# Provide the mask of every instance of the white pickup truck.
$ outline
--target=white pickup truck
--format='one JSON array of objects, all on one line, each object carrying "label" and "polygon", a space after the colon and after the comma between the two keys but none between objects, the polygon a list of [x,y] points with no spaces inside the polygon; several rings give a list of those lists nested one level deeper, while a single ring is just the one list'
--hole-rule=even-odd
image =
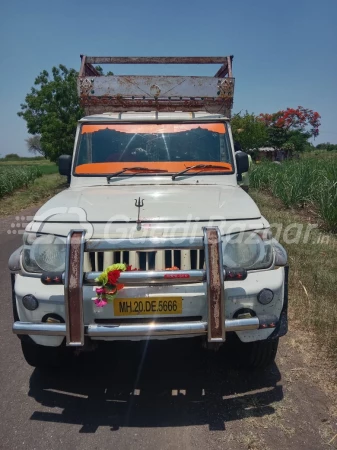
[{"label": "white pickup truck", "polygon": [[[233,99],[232,57],[216,58],[119,58],[83,56],[78,86],[81,103],[88,115],[78,122],[73,156],[61,156],[59,162],[60,173],[69,177],[71,186],[43,205],[25,231],[22,245],[9,259],[13,287],[14,333],[19,335],[25,360],[34,367],[61,365],[68,361],[75,348],[88,349],[97,341],[165,339],[199,337],[205,347],[217,349],[223,345],[234,345],[239,359],[247,367],[263,367],[274,361],[280,336],[287,332],[287,256],[285,250],[271,235],[268,222],[252,199],[238,184],[242,174],[248,170],[248,158],[244,152],[234,152],[230,123],[230,115]],[[146,63],[223,64],[215,77],[151,76],[101,76],[92,64]]]}]

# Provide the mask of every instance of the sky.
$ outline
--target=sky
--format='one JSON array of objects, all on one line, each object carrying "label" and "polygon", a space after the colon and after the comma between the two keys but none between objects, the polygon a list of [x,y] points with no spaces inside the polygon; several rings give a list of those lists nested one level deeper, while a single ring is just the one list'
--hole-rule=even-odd
[{"label": "sky", "polygon": [[[95,56],[221,56],[234,55],[233,71],[236,81],[233,111],[266,112],[271,113],[289,107],[303,106],[319,112],[323,118],[319,137],[314,141],[314,145],[323,142],[337,143],[337,0],[211,0],[166,0],[119,1],[113,0],[59,0],[50,2],[46,0],[14,0],[2,3],[0,18],[0,56],[1,72],[0,95],[0,157],[12,152],[28,156],[25,141],[28,135],[24,120],[16,115],[33,84],[35,77],[44,69],[50,71],[52,67],[61,64],[80,70],[80,54]],[[116,66],[106,70],[113,70],[115,74],[214,75],[219,66],[192,66]]]}]

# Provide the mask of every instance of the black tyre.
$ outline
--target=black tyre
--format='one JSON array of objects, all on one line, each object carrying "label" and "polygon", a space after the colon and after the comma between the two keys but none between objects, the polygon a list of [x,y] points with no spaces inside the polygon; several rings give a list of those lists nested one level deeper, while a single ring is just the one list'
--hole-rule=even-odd
[{"label": "black tyre", "polygon": [[232,349],[234,358],[237,363],[241,367],[249,369],[262,369],[268,367],[274,363],[277,352],[279,339],[257,341],[253,342],[245,343],[241,342],[236,342],[235,347]]},{"label": "black tyre", "polygon": [[24,357],[26,361],[30,366],[43,369],[57,368],[66,366],[70,362],[71,356],[70,349],[66,348],[65,346],[53,347],[42,346],[34,343],[35,342],[28,342],[25,340],[21,340],[21,346]]}]

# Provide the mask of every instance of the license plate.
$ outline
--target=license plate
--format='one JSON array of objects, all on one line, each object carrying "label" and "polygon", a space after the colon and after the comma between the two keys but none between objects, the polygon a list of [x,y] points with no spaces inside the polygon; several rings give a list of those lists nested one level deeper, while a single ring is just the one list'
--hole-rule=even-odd
[{"label": "license plate", "polygon": [[182,297],[172,297],[168,298],[164,297],[152,297],[148,298],[127,298],[129,299],[118,298],[114,300],[114,316],[141,315],[161,315],[170,314],[174,315],[178,314],[182,314]]}]

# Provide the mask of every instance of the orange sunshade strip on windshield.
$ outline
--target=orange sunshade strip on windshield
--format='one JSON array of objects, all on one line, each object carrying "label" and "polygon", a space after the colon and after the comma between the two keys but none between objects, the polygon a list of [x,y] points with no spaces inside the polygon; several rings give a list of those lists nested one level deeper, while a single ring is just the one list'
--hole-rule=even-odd
[{"label": "orange sunshade strip on windshield", "polygon": [[92,133],[107,129],[127,133],[151,134],[166,133],[176,133],[200,128],[221,134],[226,134],[226,128],[224,123],[191,123],[179,124],[175,123],[171,124],[138,124],[127,124],[123,125],[117,124],[93,125],[94,124],[86,125],[82,125],[81,134]]},{"label": "orange sunshade strip on windshield", "polygon": [[[200,161],[183,161],[181,162],[115,162],[93,163],[83,164],[76,167],[74,172],[77,174],[86,174],[90,175],[97,174],[111,174],[122,170],[127,167],[142,167],[153,170],[167,170],[168,173],[177,172],[181,171],[189,167],[200,164],[222,166],[229,171],[233,170],[231,163],[222,162]],[[219,172],[223,169],[209,168],[202,170],[205,172]],[[199,171],[201,170],[196,168],[195,171]],[[138,174],[143,172],[137,171]],[[193,170],[189,171],[193,173]]]}]

